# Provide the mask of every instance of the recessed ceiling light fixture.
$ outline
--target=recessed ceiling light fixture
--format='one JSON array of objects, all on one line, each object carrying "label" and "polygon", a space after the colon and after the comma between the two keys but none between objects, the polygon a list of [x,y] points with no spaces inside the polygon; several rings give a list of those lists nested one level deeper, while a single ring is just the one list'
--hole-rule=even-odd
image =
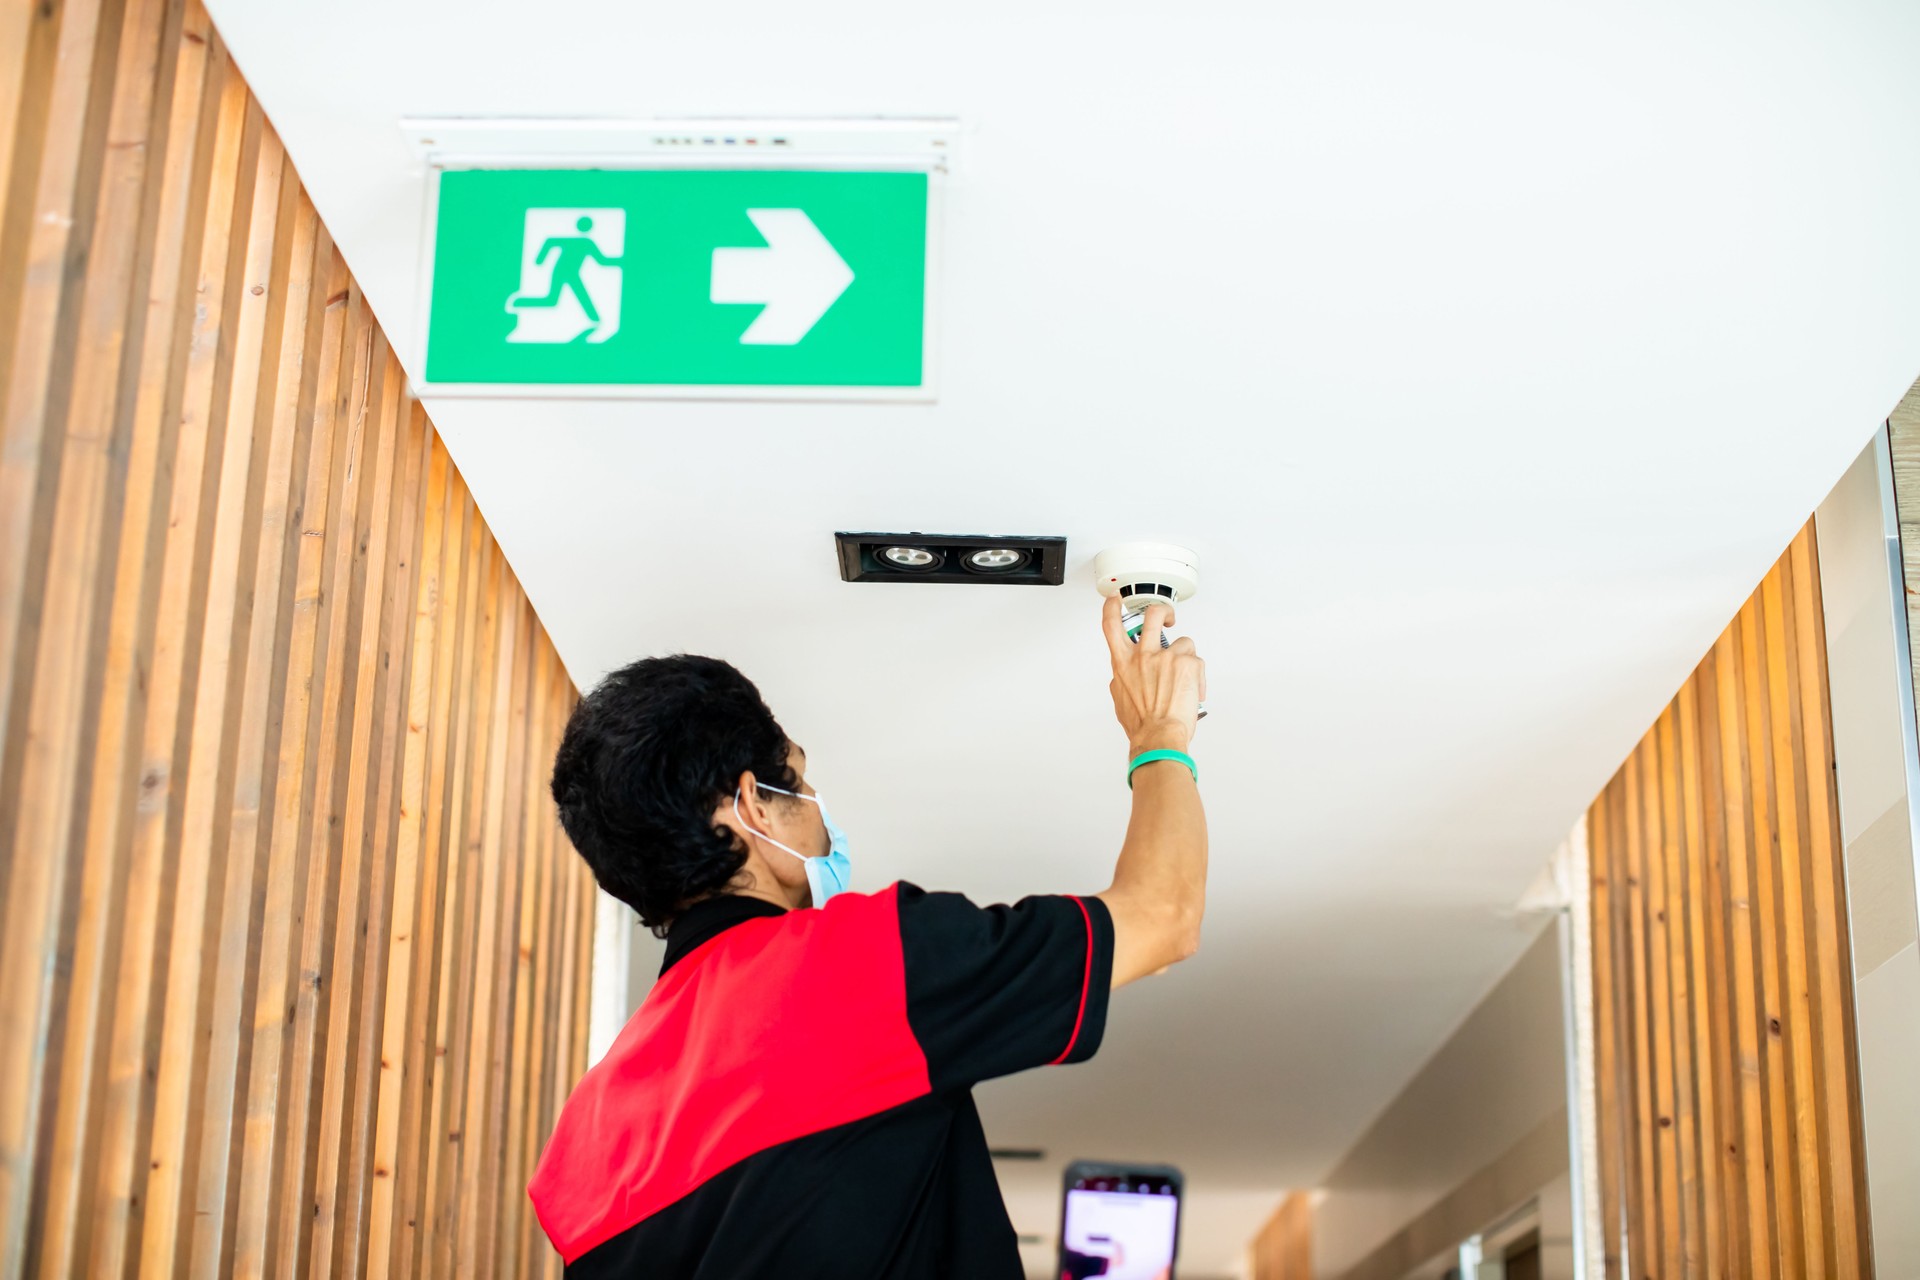
[{"label": "recessed ceiling light fixture", "polygon": [[1064,579],[1066,538],[1058,536],[988,535],[938,535],[915,533],[866,533],[842,532],[835,534],[842,580],[850,582],[919,581],[1059,585]]}]

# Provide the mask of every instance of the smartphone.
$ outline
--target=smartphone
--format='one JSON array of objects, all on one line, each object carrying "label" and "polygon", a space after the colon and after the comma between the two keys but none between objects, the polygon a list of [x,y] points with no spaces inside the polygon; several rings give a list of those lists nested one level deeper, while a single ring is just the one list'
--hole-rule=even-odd
[{"label": "smartphone", "polygon": [[1062,1280],[1174,1280],[1184,1179],[1178,1168],[1160,1164],[1075,1161],[1064,1172],[1058,1273]]}]

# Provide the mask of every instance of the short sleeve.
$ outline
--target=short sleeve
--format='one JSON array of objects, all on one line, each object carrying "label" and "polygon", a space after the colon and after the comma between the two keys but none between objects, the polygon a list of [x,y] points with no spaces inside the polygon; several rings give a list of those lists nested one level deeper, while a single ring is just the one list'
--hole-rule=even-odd
[{"label": "short sleeve", "polygon": [[909,1024],[927,1059],[930,1082],[935,1090],[957,1087],[1043,1065],[1080,1062],[1093,1057],[1103,1036],[1113,957],[1113,925],[1104,902],[1092,897],[1040,896],[983,908],[956,893],[929,893],[903,881],[897,895]]}]

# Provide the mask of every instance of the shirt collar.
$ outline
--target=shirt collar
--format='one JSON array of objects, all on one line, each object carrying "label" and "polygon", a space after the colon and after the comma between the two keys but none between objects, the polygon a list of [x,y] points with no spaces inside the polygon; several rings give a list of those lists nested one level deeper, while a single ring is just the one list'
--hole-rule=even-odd
[{"label": "shirt collar", "polygon": [[693,951],[729,928],[750,919],[778,916],[786,913],[786,909],[762,899],[736,894],[724,894],[703,900],[686,909],[669,927],[661,971],[662,975]]}]

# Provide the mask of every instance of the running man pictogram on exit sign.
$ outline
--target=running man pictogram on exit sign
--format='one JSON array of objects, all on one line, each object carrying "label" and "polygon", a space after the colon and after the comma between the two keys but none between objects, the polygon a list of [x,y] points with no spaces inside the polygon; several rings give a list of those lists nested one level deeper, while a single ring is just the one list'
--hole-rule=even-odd
[{"label": "running man pictogram on exit sign", "polygon": [[926,171],[756,168],[453,168],[440,174],[432,247],[426,367],[428,390],[535,393],[541,388],[619,394],[831,392],[919,392],[926,387],[930,176]]}]

